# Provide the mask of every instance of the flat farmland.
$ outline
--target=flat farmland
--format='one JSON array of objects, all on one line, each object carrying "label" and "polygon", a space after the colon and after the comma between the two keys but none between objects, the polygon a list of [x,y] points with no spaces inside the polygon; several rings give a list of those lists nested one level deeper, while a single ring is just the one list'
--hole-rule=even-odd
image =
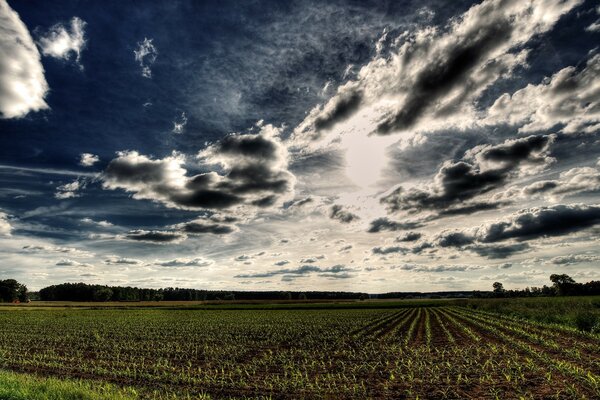
[{"label": "flat farmland", "polygon": [[312,398],[347,399],[381,398],[408,399],[462,399],[555,398],[600,399],[600,340],[597,334],[579,332],[568,326],[535,322],[466,307],[441,304],[436,307],[407,307],[372,309],[179,310],[175,309],[57,309],[11,308],[0,312],[0,367],[4,370],[42,377],[57,377],[128,388],[127,396],[131,398],[263,398],[286,399]]}]

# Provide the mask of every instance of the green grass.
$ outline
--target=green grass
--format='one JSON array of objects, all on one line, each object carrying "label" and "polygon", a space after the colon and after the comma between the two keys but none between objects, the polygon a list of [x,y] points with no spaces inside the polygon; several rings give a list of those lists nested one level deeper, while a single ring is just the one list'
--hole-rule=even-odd
[{"label": "green grass", "polygon": [[126,390],[118,388],[109,384],[88,381],[76,380],[63,380],[55,378],[44,378],[26,374],[22,374],[0,370],[0,400],[110,400],[124,400],[137,399],[138,397],[133,389]]},{"label": "green grass", "polygon": [[455,304],[467,307],[526,319],[538,322],[561,325],[581,330],[600,333],[600,296],[580,296],[578,297],[546,297],[524,298],[490,299],[476,299],[460,300]]}]

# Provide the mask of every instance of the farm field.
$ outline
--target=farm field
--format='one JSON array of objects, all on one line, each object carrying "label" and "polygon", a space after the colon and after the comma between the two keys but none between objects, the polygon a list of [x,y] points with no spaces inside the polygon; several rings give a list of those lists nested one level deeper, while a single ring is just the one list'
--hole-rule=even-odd
[{"label": "farm field", "polygon": [[[376,398],[462,399],[555,398],[591,399],[600,398],[600,337],[596,334],[580,332],[566,325],[540,323],[440,301],[435,307],[430,303],[409,302],[407,307],[373,309],[361,308],[242,310],[218,309],[58,309],[6,307],[0,313],[0,369],[26,374],[24,376],[75,378],[79,391],[99,384],[125,388],[119,398],[342,398],[353,399]],[[0,374],[0,395],[7,380]],[[72,398],[107,398],[93,394]]]}]

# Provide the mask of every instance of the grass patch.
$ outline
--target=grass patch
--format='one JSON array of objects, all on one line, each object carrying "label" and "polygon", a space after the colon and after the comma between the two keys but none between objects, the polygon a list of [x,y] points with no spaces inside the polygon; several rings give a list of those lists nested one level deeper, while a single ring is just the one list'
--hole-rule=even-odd
[{"label": "grass patch", "polygon": [[139,398],[133,389],[124,390],[110,384],[70,379],[66,380],[54,378],[45,378],[27,374],[23,374],[5,371],[0,371],[0,400],[106,400],[110,399],[119,400],[129,400]]}]

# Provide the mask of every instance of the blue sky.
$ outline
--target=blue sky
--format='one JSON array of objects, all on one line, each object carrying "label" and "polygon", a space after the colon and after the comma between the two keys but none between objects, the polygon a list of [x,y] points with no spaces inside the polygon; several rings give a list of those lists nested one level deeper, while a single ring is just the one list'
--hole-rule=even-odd
[{"label": "blue sky", "polygon": [[598,40],[600,35],[600,9],[595,1],[487,1],[479,2],[404,1],[190,2],[0,2],[1,37],[0,46],[0,275],[18,279],[35,289],[56,283],[77,281],[152,287],[178,286],[215,289],[281,290],[444,290],[489,288],[495,279],[512,288],[545,284],[550,273],[567,273],[579,280],[597,279],[600,172],[600,97]]}]

